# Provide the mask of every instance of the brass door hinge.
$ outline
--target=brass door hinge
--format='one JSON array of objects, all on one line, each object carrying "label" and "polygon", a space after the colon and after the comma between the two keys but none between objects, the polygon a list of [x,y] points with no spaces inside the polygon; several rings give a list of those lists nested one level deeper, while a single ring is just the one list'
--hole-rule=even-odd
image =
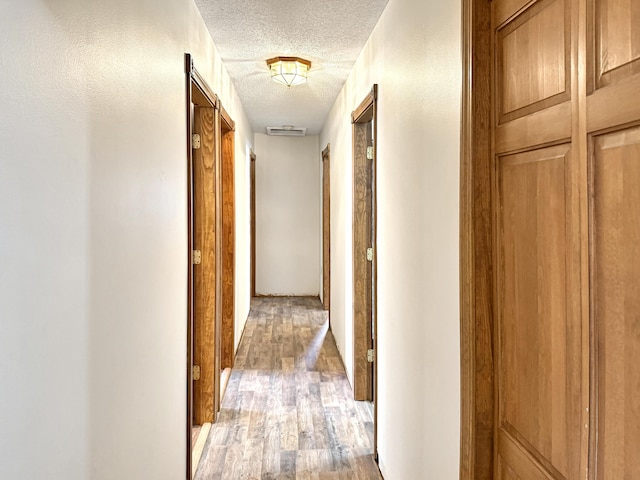
[{"label": "brass door hinge", "polygon": [[368,160],[373,160],[374,158],[374,147],[372,146],[368,146],[367,149],[366,155]]},{"label": "brass door hinge", "polygon": [[194,265],[198,265],[201,264],[202,260],[201,250],[193,250],[192,255],[192,262]]},{"label": "brass door hinge", "polygon": [[199,365],[193,365],[192,368],[192,379],[195,380],[199,380],[201,372],[200,367]]},{"label": "brass door hinge", "polygon": [[200,149],[201,147],[201,139],[199,134],[193,134],[192,137],[192,148],[195,149]]},{"label": "brass door hinge", "polygon": [[369,261],[373,261],[373,248],[367,248],[366,255],[367,260]]},{"label": "brass door hinge", "polygon": [[373,363],[374,361],[374,351],[373,349],[369,349],[367,352],[367,360],[369,363]]}]

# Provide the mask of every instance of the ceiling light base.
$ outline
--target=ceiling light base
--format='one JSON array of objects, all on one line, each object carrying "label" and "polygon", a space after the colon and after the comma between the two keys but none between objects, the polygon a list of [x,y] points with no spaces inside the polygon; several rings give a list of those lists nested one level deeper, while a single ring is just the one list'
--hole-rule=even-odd
[{"label": "ceiling light base", "polygon": [[311,62],[307,60],[297,57],[275,57],[267,60],[267,64],[270,70],[272,80],[288,87],[304,84],[307,80],[308,72],[311,67]]}]

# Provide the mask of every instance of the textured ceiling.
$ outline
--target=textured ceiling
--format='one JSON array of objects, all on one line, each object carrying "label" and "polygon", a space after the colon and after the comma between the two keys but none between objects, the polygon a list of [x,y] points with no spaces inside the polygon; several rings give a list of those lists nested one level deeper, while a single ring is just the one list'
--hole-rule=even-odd
[{"label": "textured ceiling", "polygon": [[[308,128],[307,134],[318,134],[357,57],[389,0],[195,0],[239,95],[255,132],[265,133],[265,127],[289,125]],[[297,56],[312,61],[308,82],[300,86],[288,88],[271,81],[266,60],[276,56]]]}]

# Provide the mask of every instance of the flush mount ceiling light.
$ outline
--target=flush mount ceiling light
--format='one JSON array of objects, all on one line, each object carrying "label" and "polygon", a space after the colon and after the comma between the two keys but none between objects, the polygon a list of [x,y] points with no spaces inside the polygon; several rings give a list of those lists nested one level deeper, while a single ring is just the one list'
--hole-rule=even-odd
[{"label": "flush mount ceiling light", "polygon": [[308,71],[311,67],[311,62],[298,57],[277,57],[267,60],[267,64],[271,72],[271,78],[276,82],[288,86],[304,84],[307,80]]}]

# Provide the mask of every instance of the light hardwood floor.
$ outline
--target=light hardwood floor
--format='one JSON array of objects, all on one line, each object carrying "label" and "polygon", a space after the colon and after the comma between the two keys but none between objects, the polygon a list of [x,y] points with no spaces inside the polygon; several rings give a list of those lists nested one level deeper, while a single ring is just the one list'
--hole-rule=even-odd
[{"label": "light hardwood floor", "polygon": [[328,328],[327,315],[317,298],[297,297],[253,298],[251,311],[225,393],[218,422],[213,425],[194,479],[263,479],[350,479],[365,480],[382,478],[372,457],[373,427],[370,406],[362,402],[355,402],[333,337]]}]

